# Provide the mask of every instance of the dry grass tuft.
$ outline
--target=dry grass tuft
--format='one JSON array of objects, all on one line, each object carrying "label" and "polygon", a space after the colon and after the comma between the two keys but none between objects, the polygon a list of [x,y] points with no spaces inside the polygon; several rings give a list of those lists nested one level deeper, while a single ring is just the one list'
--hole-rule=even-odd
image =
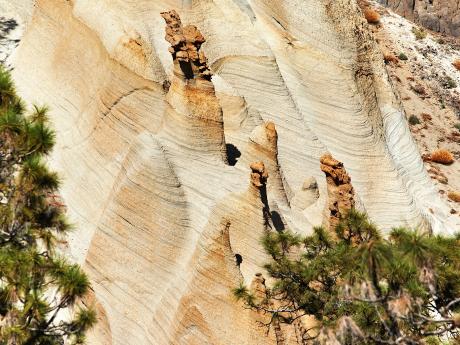
[{"label": "dry grass tuft", "polygon": [[460,70],[460,59],[456,59],[452,64],[457,70]]},{"label": "dry grass tuft", "polygon": [[358,5],[363,11],[366,7],[367,9],[370,5],[369,1],[367,0],[358,0]]},{"label": "dry grass tuft", "polygon": [[364,12],[364,16],[368,23],[371,24],[378,24],[380,21],[380,15],[378,12],[371,8],[367,8],[362,12]]},{"label": "dry grass tuft", "polygon": [[444,149],[440,149],[431,153],[430,158],[431,161],[434,162],[447,165],[453,163],[454,161],[454,156],[448,151]]},{"label": "dry grass tuft", "polygon": [[415,27],[414,28],[413,26],[412,31],[415,36],[416,40],[421,40],[426,38],[427,37],[427,33],[424,29]]},{"label": "dry grass tuft", "polygon": [[399,61],[399,59],[394,55],[390,53],[385,53],[384,56],[384,62],[387,64],[392,63],[397,64]]},{"label": "dry grass tuft", "polygon": [[422,113],[421,116],[423,120],[423,121],[428,122],[426,121],[430,121],[432,120],[432,116],[430,114],[426,113]]},{"label": "dry grass tuft", "polygon": [[460,192],[454,191],[450,191],[448,194],[448,198],[453,201],[455,202],[459,202],[460,204]]}]

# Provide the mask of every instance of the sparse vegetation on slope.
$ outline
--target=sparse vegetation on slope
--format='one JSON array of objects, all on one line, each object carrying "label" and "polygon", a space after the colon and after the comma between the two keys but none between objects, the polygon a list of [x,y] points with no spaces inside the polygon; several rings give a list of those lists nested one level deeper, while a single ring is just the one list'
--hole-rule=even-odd
[{"label": "sparse vegetation on slope", "polygon": [[409,124],[411,125],[415,125],[420,124],[420,122],[419,118],[415,115],[411,115],[409,118]]},{"label": "sparse vegetation on slope", "polygon": [[448,340],[457,340],[459,323],[456,314],[460,306],[460,243],[458,237],[430,236],[426,234],[401,228],[392,230],[388,238],[383,238],[377,228],[362,214],[353,210],[340,223],[333,234],[320,227],[315,228],[311,236],[303,237],[287,232],[270,232],[263,238],[263,245],[272,260],[264,267],[275,282],[271,288],[267,287],[265,296],[260,296],[242,285],[234,290],[235,296],[245,302],[245,306],[269,315],[267,326],[281,322],[291,324],[305,315],[313,315],[318,323],[303,334],[304,344],[441,344]]},{"label": "sparse vegetation on slope", "polygon": [[384,53],[384,61],[387,65],[389,63],[393,63],[397,64],[399,61],[399,59],[394,55],[390,53],[386,53],[385,55]]},{"label": "sparse vegetation on slope", "polygon": [[457,87],[457,83],[452,77],[448,76],[447,75],[443,81],[443,86],[447,89],[452,89]]},{"label": "sparse vegetation on slope", "polygon": [[421,28],[413,27],[412,30],[413,34],[414,34],[416,39],[419,40],[425,39],[427,36],[427,32],[425,30]]},{"label": "sparse vegetation on slope", "polygon": [[400,53],[398,56],[399,59],[404,61],[408,60],[408,58],[406,54],[404,53]]},{"label": "sparse vegetation on slope", "polygon": [[460,70],[460,59],[456,59],[452,64],[457,70]]},{"label": "sparse vegetation on slope", "polygon": [[452,191],[448,193],[448,198],[453,201],[455,202],[459,202],[460,204],[460,192],[454,191]]},{"label": "sparse vegetation on slope", "polygon": [[439,149],[431,153],[430,158],[432,162],[448,165],[448,164],[452,164],[454,161],[454,157],[452,153],[447,150],[443,149]]},{"label": "sparse vegetation on slope", "polygon": [[90,285],[88,278],[78,265],[68,263],[59,253],[57,246],[71,228],[65,217],[65,210],[57,194],[60,182],[58,175],[48,169],[45,159],[55,144],[55,133],[48,127],[47,111],[45,107],[35,107],[31,115],[25,116],[24,104],[16,94],[10,75],[4,70],[0,68],[0,261],[0,344],[10,345],[67,344],[83,344],[85,333],[95,322],[95,314],[93,310],[84,306],[81,300],[89,293]]},{"label": "sparse vegetation on slope", "polygon": [[378,24],[380,21],[380,14],[375,10],[369,7],[363,10],[364,16],[368,23],[371,24]]}]

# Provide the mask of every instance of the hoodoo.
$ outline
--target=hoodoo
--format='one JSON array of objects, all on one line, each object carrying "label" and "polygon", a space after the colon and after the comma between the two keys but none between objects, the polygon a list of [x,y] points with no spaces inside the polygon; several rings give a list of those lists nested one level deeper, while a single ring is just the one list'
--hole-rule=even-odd
[{"label": "hoodoo", "polygon": [[[27,103],[48,104],[57,144],[49,162],[63,178],[60,194],[77,229],[69,236],[65,255],[82,265],[90,277],[100,321],[88,337],[89,345],[252,345],[273,344],[297,345],[305,331],[299,322],[295,329],[281,327],[275,335],[258,326],[261,314],[242,308],[231,293],[242,281],[249,286],[257,273],[262,273],[268,288],[272,281],[263,266],[271,259],[260,242],[263,235],[288,231],[306,236],[325,221],[331,229],[352,206],[365,211],[385,236],[394,226],[423,227],[436,233],[446,233],[459,218],[430,179],[413,136],[417,131],[424,135],[424,122],[416,127],[408,125],[401,99],[395,92],[397,84],[372,33],[381,26],[369,26],[355,0],[204,0],[182,1],[160,0],[72,0],[0,0],[0,10],[16,18],[21,38],[17,48],[10,47],[8,62],[18,93]],[[442,167],[452,182],[458,169],[458,154],[454,146],[455,163]],[[257,276],[254,286],[261,290],[263,276]],[[411,91],[410,97],[420,103],[422,99]]]},{"label": "hoodoo", "polygon": [[190,154],[207,155],[213,155],[225,162],[227,158],[224,134],[223,112],[215,93],[214,85],[211,81],[211,73],[207,66],[206,58],[200,46],[206,41],[200,31],[194,26],[190,25],[183,27],[179,16],[175,10],[167,12],[163,12],[162,16],[166,22],[166,34],[165,39],[172,45],[169,49],[173,59],[174,71],[166,97],[170,107],[167,107],[164,122],[165,132],[172,136],[179,136],[180,143],[186,150],[190,150]]},{"label": "hoodoo", "polygon": [[343,164],[335,159],[329,154],[322,156],[320,161],[321,165],[321,170],[326,174],[328,197],[326,210],[327,216],[325,221],[331,231],[338,225],[340,221],[351,209],[355,207],[354,192],[350,177],[345,169]]},{"label": "hoodoo", "polygon": [[160,13],[166,22],[166,34],[165,39],[172,45],[168,50],[172,55],[174,62],[174,72],[179,75],[188,80],[199,78],[210,80],[212,75],[207,65],[207,60],[204,54],[200,49],[202,45],[206,40],[196,26],[190,25],[183,27],[180,17],[176,11],[172,11]]}]

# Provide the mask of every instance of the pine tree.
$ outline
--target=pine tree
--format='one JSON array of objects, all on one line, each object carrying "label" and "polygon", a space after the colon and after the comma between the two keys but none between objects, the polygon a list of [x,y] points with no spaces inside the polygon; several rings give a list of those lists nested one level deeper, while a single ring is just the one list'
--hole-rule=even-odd
[{"label": "pine tree", "polygon": [[84,305],[83,300],[90,290],[90,284],[88,278],[78,265],[67,262],[57,248],[58,242],[64,238],[71,228],[66,218],[64,206],[54,200],[60,184],[60,180],[57,174],[49,170],[46,164],[46,157],[51,151],[55,143],[55,135],[49,126],[46,107],[34,107],[32,114],[26,117],[22,100],[17,95],[9,73],[0,68],[0,345],[35,345],[80,344],[84,343],[85,332],[94,325],[96,318],[94,310]]},{"label": "pine tree", "polygon": [[267,297],[262,300],[258,299],[243,284],[234,290],[235,297],[244,301],[246,307],[271,315],[268,327],[272,326],[274,320],[290,324],[306,315],[313,315],[318,323],[304,334],[304,344],[434,344],[459,343],[460,317],[456,314],[460,306],[460,237],[431,236],[425,233],[401,228],[392,230],[387,238],[383,237],[377,229],[364,214],[353,210],[340,222],[333,235],[321,227],[315,228],[312,235],[302,238],[289,232],[270,232],[263,238],[263,246],[272,259],[264,268],[274,280],[273,286],[267,290]]}]

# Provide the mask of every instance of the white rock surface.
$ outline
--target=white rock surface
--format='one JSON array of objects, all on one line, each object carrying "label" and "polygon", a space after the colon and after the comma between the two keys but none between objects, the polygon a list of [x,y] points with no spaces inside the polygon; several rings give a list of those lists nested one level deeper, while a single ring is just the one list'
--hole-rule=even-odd
[{"label": "white rock surface", "polygon": [[[52,164],[65,178],[62,193],[78,229],[72,236],[69,250],[74,259],[85,265],[93,283],[101,321],[90,339],[90,344],[275,344],[254,321],[259,317],[237,305],[230,292],[243,278],[248,284],[266,259],[258,242],[262,233],[275,225],[305,233],[322,222],[321,213],[325,204],[325,178],[319,167],[319,157],[327,151],[343,162],[352,180],[360,205],[384,230],[396,225],[431,226],[437,232],[446,231],[444,224],[448,209],[440,201],[428,177],[386,73],[381,54],[369,34],[354,0],[201,0],[185,1],[163,0],[36,0],[33,11],[26,0],[0,0],[0,6],[8,6],[27,22],[25,33],[13,59],[15,79],[20,93],[27,101],[50,104],[58,138]],[[184,23],[196,25],[208,41],[202,46],[214,75],[215,94],[211,84],[190,89],[175,73],[164,35],[165,25],[160,12],[176,8]],[[269,173],[267,197],[271,219],[267,219],[263,198],[250,182],[249,162],[263,160]],[[226,163],[225,144],[233,144],[242,153],[234,167]],[[319,182],[319,199],[315,191],[305,192],[305,180]],[[270,121],[276,129],[277,141],[271,143],[266,131]],[[240,268],[235,263],[235,253],[244,258]],[[285,329],[287,339],[295,340],[291,329]]]}]

